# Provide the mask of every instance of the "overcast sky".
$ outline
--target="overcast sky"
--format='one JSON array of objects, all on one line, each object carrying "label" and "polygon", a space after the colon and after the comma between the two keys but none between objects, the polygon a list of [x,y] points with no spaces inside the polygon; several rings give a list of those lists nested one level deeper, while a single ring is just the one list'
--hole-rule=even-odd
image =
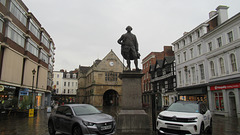
[{"label": "overcast sky", "polygon": [[139,67],[141,67],[142,58],[146,57],[151,52],[158,52],[163,51],[163,46],[171,46],[172,43],[182,36],[184,32],[190,31],[201,23],[207,20],[210,11],[214,11],[220,5],[225,5],[229,7],[228,12],[229,18],[240,12],[240,0],[22,0],[25,4],[51,36],[55,44],[55,63],[54,70],[66,69],[68,71],[78,68],[79,65],[84,66],[91,66],[96,59],[103,59],[112,49],[121,60],[123,59],[120,52],[120,45],[116,42],[122,34],[126,33],[125,27],[129,25],[133,27],[133,33],[137,36],[141,58],[139,61]]}]

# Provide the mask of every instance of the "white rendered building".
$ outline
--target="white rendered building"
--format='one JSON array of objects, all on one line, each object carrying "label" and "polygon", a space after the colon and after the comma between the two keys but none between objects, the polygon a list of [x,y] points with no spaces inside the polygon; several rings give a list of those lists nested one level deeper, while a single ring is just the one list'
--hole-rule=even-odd
[{"label": "white rendered building", "polygon": [[176,62],[177,86],[177,90],[180,100],[200,100],[209,104],[209,108],[214,114],[218,114],[233,117],[235,116],[240,117],[240,47],[240,13],[237,14],[229,19],[227,11],[229,7],[223,6],[218,6],[215,11],[210,12],[209,19],[198,26],[189,32],[184,34],[183,36],[173,43],[174,47]]},{"label": "white rendered building", "polygon": [[78,74],[78,71],[76,70],[68,72],[63,70],[59,70],[61,71],[54,71],[54,75],[53,80],[54,84],[53,88],[55,89],[54,98],[56,100],[60,102],[69,103],[74,103],[75,101],[76,96],[78,87],[78,82],[77,78]]}]

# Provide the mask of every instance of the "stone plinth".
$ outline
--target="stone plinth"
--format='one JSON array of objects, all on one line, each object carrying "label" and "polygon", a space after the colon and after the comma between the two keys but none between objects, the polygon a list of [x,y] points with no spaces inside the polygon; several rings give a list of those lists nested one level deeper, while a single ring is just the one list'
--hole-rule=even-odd
[{"label": "stone plinth", "polygon": [[136,133],[144,133],[148,134],[150,131],[150,123],[149,118],[147,114],[142,108],[142,102],[141,83],[141,79],[143,75],[139,72],[129,71],[125,71],[119,76],[122,80],[122,110],[118,113],[117,122],[117,132],[120,133],[129,133],[127,134]]}]

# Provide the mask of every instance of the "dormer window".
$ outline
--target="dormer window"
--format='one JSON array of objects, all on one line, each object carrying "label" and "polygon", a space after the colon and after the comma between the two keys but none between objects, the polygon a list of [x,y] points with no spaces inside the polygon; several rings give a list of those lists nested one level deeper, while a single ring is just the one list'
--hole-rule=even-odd
[{"label": "dormer window", "polygon": [[73,74],[73,78],[76,79],[76,74]]},{"label": "dormer window", "polygon": [[66,75],[66,78],[70,78],[70,74],[68,72]]}]

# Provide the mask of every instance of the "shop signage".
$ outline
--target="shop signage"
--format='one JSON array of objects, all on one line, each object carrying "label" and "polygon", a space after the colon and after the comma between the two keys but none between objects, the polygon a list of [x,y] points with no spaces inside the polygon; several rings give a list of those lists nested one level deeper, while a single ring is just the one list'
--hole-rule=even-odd
[{"label": "shop signage", "polygon": [[26,88],[22,91],[20,91],[20,95],[28,95],[29,94],[28,90],[30,90]]},{"label": "shop signage", "polygon": [[0,92],[4,90],[4,86],[2,85],[0,85]]},{"label": "shop signage", "polygon": [[210,90],[214,91],[212,90],[218,90],[229,89],[240,88],[240,83],[235,83],[234,84],[220,85],[212,86],[211,85]]},{"label": "shop signage", "polygon": [[16,87],[12,86],[8,86],[4,85],[5,88],[8,89],[14,89],[15,91]]}]

